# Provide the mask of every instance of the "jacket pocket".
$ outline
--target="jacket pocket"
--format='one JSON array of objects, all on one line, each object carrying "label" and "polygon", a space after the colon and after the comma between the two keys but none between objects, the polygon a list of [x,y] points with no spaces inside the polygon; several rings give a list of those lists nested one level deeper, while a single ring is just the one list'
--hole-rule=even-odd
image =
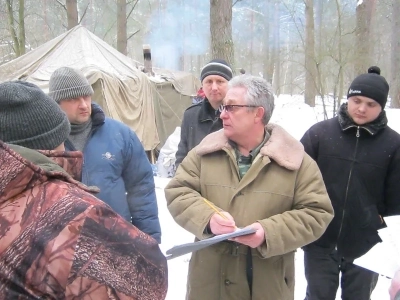
[{"label": "jacket pocket", "polygon": [[360,219],[359,226],[359,227],[364,229],[366,228],[370,228],[376,230],[380,228],[382,224],[381,218],[380,217],[376,206],[375,205],[371,205],[364,208],[358,217]]}]

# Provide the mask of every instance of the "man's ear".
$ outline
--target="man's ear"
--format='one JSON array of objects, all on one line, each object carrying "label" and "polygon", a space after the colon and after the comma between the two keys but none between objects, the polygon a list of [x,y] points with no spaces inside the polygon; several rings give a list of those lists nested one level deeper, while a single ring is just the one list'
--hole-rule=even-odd
[{"label": "man's ear", "polygon": [[265,114],[265,110],[264,107],[258,107],[256,108],[255,123],[262,122],[262,120]]}]

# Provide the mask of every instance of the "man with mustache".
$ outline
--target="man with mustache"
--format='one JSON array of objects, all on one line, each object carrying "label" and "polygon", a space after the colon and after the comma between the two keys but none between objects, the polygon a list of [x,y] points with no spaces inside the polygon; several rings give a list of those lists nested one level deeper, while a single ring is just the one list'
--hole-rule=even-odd
[{"label": "man with mustache", "polygon": [[49,96],[58,103],[67,116],[71,124],[71,133],[65,144],[66,149],[70,151],[82,151],[84,155],[84,165],[82,171],[82,182],[87,185],[100,187],[100,193],[96,196],[112,207],[113,210],[144,232],[156,239],[159,244],[161,240],[161,231],[158,216],[158,211],[153,174],[151,167],[143,147],[135,133],[127,126],[120,122],[106,117],[100,106],[92,102],[92,96],[94,92],[90,84],[81,71],[67,67],[61,67],[52,74],[49,83]]},{"label": "man with mustache", "polygon": [[96,198],[93,194],[98,192],[97,188],[84,185],[78,181],[82,164],[82,152],[65,152],[64,143],[70,132],[70,125],[66,115],[55,102],[33,83],[19,81],[0,83],[0,299],[86,299],[108,300],[113,299],[164,300],[167,292],[167,262],[156,241],[116,214],[108,205]]}]

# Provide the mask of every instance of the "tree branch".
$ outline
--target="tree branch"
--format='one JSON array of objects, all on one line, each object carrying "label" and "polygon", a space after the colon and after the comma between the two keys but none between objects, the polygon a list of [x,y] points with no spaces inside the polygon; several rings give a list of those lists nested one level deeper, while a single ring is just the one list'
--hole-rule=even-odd
[{"label": "tree branch", "polygon": [[67,11],[66,5],[65,5],[58,0],[55,1]]},{"label": "tree branch", "polygon": [[127,41],[133,36],[141,30],[139,29],[137,30],[133,33],[127,37]]},{"label": "tree branch", "polygon": [[126,18],[127,20],[129,18],[134,9],[138,3],[139,0],[136,0],[136,2],[131,9]]},{"label": "tree branch", "polygon": [[237,3],[243,1],[241,0],[236,0],[232,5],[232,7],[236,5]]},{"label": "tree branch", "polygon": [[105,38],[111,29],[112,29],[116,22],[116,20],[114,20],[114,21],[111,25],[107,30],[103,36],[103,39],[105,39]]},{"label": "tree branch", "polygon": [[82,16],[79,21],[78,24],[82,23],[81,22],[84,18],[87,12],[90,2],[89,2],[86,7],[82,15]]}]

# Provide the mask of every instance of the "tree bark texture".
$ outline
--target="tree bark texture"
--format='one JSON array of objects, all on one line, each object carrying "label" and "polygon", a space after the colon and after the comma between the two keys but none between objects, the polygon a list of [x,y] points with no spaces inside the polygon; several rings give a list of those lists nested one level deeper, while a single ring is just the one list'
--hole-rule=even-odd
[{"label": "tree bark texture", "polygon": [[280,94],[281,72],[280,49],[280,19],[279,21],[280,13],[280,9],[279,5],[280,5],[279,1],[275,1],[274,8],[274,18],[273,16],[274,22],[274,39],[273,46],[272,61],[274,68],[274,73],[273,84],[276,95],[279,96]]},{"label": "tree bark texture", "polygon": [[11,0],[6,0],[7,12],[8,20],[8,24],[11,37],[13,42],[13,47],[16,55],[18,58],[21,54],[20,47],[20,43],[19,39],[17,35],[17,32],[15,28],[15,23],[13,11],[13,1]]},{"label": "tree bark texture", "polygon": [[392,30],[391,53],[391,76],[390,89],[391,103],[391,107],[396,108],[400,108],[400,22],[399,18],[400,12],[400,0],[394,0],[393,3],[392,18],[391,23],[392,21]]},{"label": "tree bark texture", "polygon": [[305,15],[306,19],[305,40],[305,89],[304,91],[305,103],[310,105],[311,107],[315,107],[316,85],[316,76],[315,53],[315,49],[314,26],[314,15],[313,0],[305,0]]},{"label": "tree bark texture", "polygon": [[117,50],[126,56],[127,52],[127,24],[126,7],[127,5],[126,0],[118,0],[117,5]]},{"label": "tree bark texture", "polygon": [[66,0],[67,15],[68,25],[68,30],[78,25],[78,17],[77,0]]},{"label": "tree bark texture", "polygon": [[26,54],[25,53],[25,25],[24,21],[25,15],[25,0],[19,0],[19,11],[18,9],[19,15],[19,45],[20,55]]},{"label": "tree bark texture", "polygon": [[371,29],[371,21],[375,11],[376,0],[363,0],[362,3],[358,4],[356,10],[356,30],[355,34],[356,36],[355,55],[354,59],[355,63],[354,70],[356,76],[360,74],[366,73],[368,68],[370,67],[372,63],[373,43],[371,43],[372,34]]},{"label": "tree bark texture", "polygon": [[223,59],[229,63],[234,71],[234,46],[232,36],[232,0],[210,0],[210,21],[211,43],[211,47],[212,59]]}]

